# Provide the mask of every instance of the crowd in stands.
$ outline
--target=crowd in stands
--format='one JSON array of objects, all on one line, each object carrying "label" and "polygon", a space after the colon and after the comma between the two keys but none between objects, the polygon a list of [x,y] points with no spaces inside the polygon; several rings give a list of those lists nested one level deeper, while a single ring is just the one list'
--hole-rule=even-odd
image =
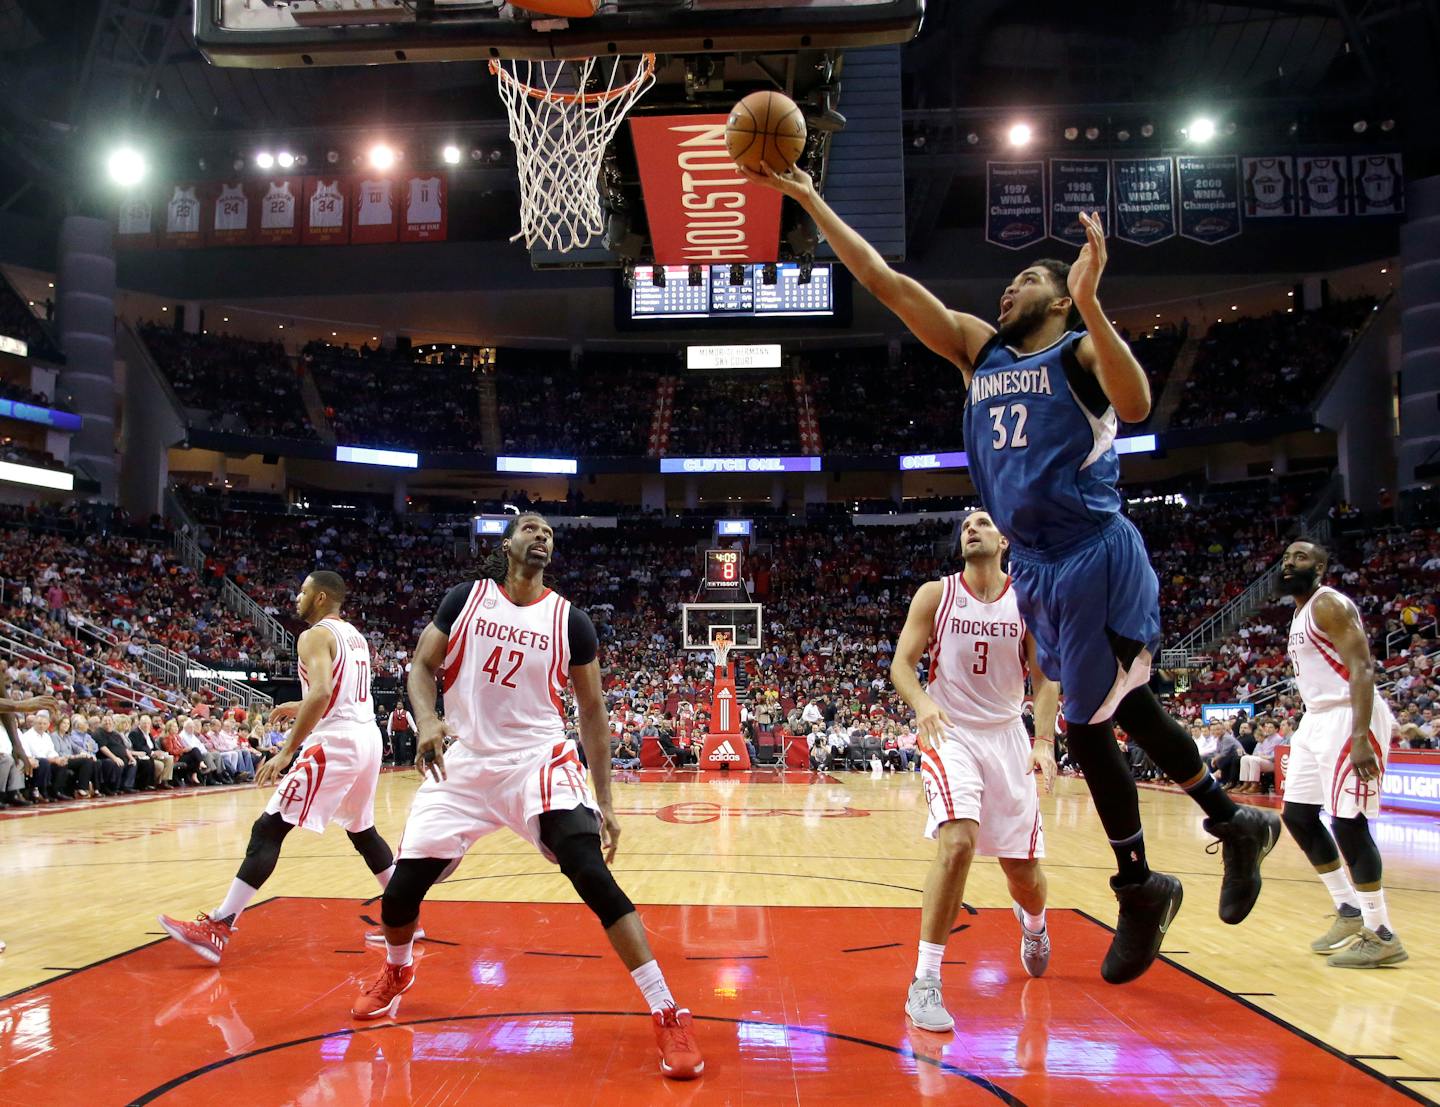
[{"label": "crowd in stands", "polygon": [[502,349],[497,352],[496,378],[500,428],[503,443],[508,452],[553,455],[643,456],[647,452],[661,369],[655,362],[629,354],[587,352],[578,364],[573,363],[568,352]]},{"label": "crowd in stands", "polygon": [[22,444],[9,437],[0,437],[0,460],[21,464],[57,470],[64,469],[64,465],[49,452],[35,447]]},{"label": "crowd in stands", "polygon": [[69,412],[70,406],[58,399],[53,399],[35,391],[17,382],[0,378],[0,398]]},{"label": "crowd in stands", "polygon": [[[0,335],[21,340],[27,344],[29,356],[42,360],[63,364],[65,359],[46,324],[37,316],[36,309],[17,293],[4,278],[0,276]],[[53,301],[46,300],[42,311],[48,322],[53,316]]]},{"label": "crowd in stands", "polygon": [[1316,311],[1275,313],[1212,325],[1203,339],[1182,398],[1171,420],[1172,427],[1198,427],[1255,421],[1305,410],[1375,309],[1375,300],[1369,296],[1334,302]]},{"label": "crowd in stands", "polygon": [[765,375],[713,376],[692,373],[681,377],[675,398],[667,453],[674,456],[728,455],[758,453],[790,454],[799,453],[799,429],[794,389],[788,374],[779,371]]},{"label": "crowd in stands", "polygon": [[818,410],[822,444],[827,452],[842,454],[903,453],[961,448],[965,386],[958,368],[919,345],[902,345],[897,363],[892,365],[885,350],[847,349],[806,353],[802,358],[805,374]]},{"label": "crowd in stands", "polygon": [[185,333],[166,324],[144,323],[138,332],[183,405],[204,413],[206,429],[290,439],[314,439],[317,435],[308,418],[300,390],[298,370],[280,343],[245,339],[234,336]]}]

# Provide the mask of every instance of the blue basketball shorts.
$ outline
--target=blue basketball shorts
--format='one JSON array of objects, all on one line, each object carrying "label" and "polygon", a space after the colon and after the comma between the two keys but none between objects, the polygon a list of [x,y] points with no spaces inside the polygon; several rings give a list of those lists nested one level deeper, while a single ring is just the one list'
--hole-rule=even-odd
[{"label": "blue basketball shorts", "polygon": [[1068,723],[1108,722],[1125,693],[1148,682],[1151,661],[1158,653],[1160,641],[1159,583],[1139,532],[1128,519],[1117,514],[1101,531],[1079,543],[1049,551],[1012,549],[1009,566],[1019,608],[1037,645],[1037,659],[1048,677],[1061,683],[1064,699],[1063,714]]}]

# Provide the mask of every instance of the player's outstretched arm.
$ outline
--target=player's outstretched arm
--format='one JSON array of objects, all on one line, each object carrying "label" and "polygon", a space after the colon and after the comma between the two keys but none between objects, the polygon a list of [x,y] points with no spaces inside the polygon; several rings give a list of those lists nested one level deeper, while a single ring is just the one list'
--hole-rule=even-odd
[{"label": "player's outstretched arm", "polygon": [[1027,632],[1025,642],[1027,663],[1032,684],[1035,738],[1031,761],[1032,767],[1041,777],[1046,793],[1052,791],[1056,768],[1053,749],[1055,722],[1058,710],[1060,687],[1056,682],[1049,679],[1040,666],[1034,637]]},{"label": "player's outstretched arm", "polygon": [[1080,218],[1088,237],[1067,277],[1068,292],[1088,331],[1077,346],[1076,355],[1083,367],[1094,374],[1119,418],[1130,423],[1142,422],[1150,413],[1152,400],[1147,376],[1127,343],[1114,328],[1099,301],[1098,286],[1108,255],[1099,213],[1081,213]]},{"label": "player's outstretched arm", "polygon": [[432,622],[423,630],[413,656],[407,682],[407,691],[413,711],[417,734],[416,767],[422,777],[431,776],[438,781],[446,778],[443,756],[445,739],[445,724],[436,711],[438,692],[437,673],[443,666],[448,645],[448,634]]},{"label": "player's outstretched arm", "polygon": [[952,724],[948,717],[921,686],[917,674],[917,667],[932,633],[943,587],[939,581],[931,581],[921,586],[912,600],[905,624],[893,654],[890,672],[892,686],[916,714],[918,744],[922,750],[932,751],[943,737],[943,727]]},{"label": "player's outstretched arm", "polygon": [[570,669],[571,687],[577,703],[579,733],[592,779],[592,786],[602,819],[602,844],[607,864],[613,861],[618,845],[620,826],[614,812],[611,791],[611,773],[610,726],[602,689],[599,662],[595,659],[583,665],[573,665]]},{"label": "player's outstretched arm", "polygon": [[1368,643],[1357,612],[1332,593],[1322,593],[1312,600],[1312,617],[1317,628],[1333,642],[1348,673],[1349,693],[1352,713],[1351,722],[1350,757],[1358,777],[1365,782],[1377,781],[1383,772],[1370,740],[1370,724],[1373,710],[1375,671]]},{"label": "player's outstretched arm", "polygon": [[766,166],[762,173],[738,167],[751,182],[773,188],[796,201],[813,218],[819,231],[851,273],[876,298],[899,317],[922,344],[959,367],[968,381],[975,357],[994,333],[993,327],[973,315],[949,309],[920,283],[894,270],[866,240],[839,217],[819,195],[809,174],[794,165],[785,174],[776,174]]},{"label": "player's outstretched arm", "polygon": [[330,700],[332,689],[332,670],[336,645],[334,634],[312,627],[303,632],[297,640],[297,656],[310,678],[309,687],[295,714],[295,720],[284,741],[271,759],[257,769],[255,779],[257,786],[268,786],[278,779],[296,752],[321,719]]}]

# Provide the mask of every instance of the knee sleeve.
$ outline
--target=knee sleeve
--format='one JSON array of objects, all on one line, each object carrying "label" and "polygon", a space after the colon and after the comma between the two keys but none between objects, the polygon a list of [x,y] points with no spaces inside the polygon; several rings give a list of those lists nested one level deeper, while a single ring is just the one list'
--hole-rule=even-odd
[{"label": "knee sleeve", "polygon": [[1356,885],[1377,885],[1381,882],[1383,869],[1380,855],[1368,827],[1368,819],[1363,815],[1348,819],[1334,818],[1332,824],[1334,838],[1350,872],[1352,882]]},{"label": "knee sleeve", "polygon": [[1341,859],[1335,841],[1325,827],[1320,817],[1321,809],[1319,805],[1285,802],[1282,812],[1282,820],[1296,842],[1312,865],[1318,868],[1334,866]]},{"label": "knee sleeve", "polygon": [[452,860],[443,858],[413,858],[399,860],[382,898],[381,919],[386,927],[401,927],[414,922],[418,916],[421,903],[428,892],[452,864]]},{"label": "knee sleeve", "polygon": [[1165,711],[1152,691],[1147,686],[1132,690],[1123,698],[1116,712],[1115,719],[1129,736],[1171,780],[1181,784],[1189,783],[1203,772],[1203,766],[1195,743],[1180,725]]},{"label": "knee sleeve", "polygon": [[352,845],[361,856],[372,873],[381,873],[394,864],[394,856],[389,846],[379,834],[377,829],[373,826],[361,832],[346,832]]},{"label": "knee sleeve", "polygon": [[582,899],[607,929],[634,910],[633,904],[621,889],[603,858],[595,814],[584,807],[568,811],[543,813],[540,818],[542,843],[555,858],[558,865]]},{"label": "knee sleeve", "polygon": [[244,858],[237,873],[237,877],[252,887],[259,888],[272,874],[279,856],[282,843],[292,828],[278,813],[264,813],[254,821]]}]

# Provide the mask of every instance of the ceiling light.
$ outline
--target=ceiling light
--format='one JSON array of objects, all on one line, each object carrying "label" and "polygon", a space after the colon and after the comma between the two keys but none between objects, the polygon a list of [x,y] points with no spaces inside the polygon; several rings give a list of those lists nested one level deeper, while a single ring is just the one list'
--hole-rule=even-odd
[{"label": "ceiling light", "polygon": [[275,162],[274,156],[268,152],[263,151],[256,154],[254,160],[257,167],[264,170],[269,170],[274,166]]},{"label": "ceiling light", "polygon": [[1021,122],[1012,125],[1009,129],[1007,135],[1010,145],[1017,147],[1027,146],[1031,141],[1033,135],[1032,128],[1028,124]]},{"label": "ceiling light", "polygon": [[1100,131],[1098,127],[1091,126],[1093,127],[1087,127],[1085,131],[1085,138],[1089,141],[1095,141],[1100,136]]},{"label": "ceiling light", "polygon": [[380,170],[387,170],[394,166],[396,159],[396,152],[386,144],[381,143],[372,147],[369,153],[369,162],[372,168]]},{"label": "ceiling light", "polygon": [[1216,133],[1216,123],[1208,117],[1196,117],[1183,132],[1193,142],[1203,143],[1208,142],[1214,138]]},{"label": "ceiling light", "polygon": [[276,157],[276,161],[279,167],[288,169],[295,164],[295,159],[294,155],[287,151],[281,151]]},{"label": "ceiling light", "polygon": [[456,165],[460,163],[461,159],[461,152],[458,146],[451,144],[447,144],[442,151],[442,158],[445,163],[449,165]]},{"label": "ceiling light", "polygon": [[145,159],[137,150],[129,147],[122,147],[112,152],[107,159],[107,169],[112,181],[122,186],[129,187],[137,184],[145,177],[147,170]]},{"label": "ceiling light", "polygon": [[1079,134],[1079,129],[1073,126],[1069,126],[1064,129],[1063,136],[1067,141],[1073,141],[1077,139]]}]

